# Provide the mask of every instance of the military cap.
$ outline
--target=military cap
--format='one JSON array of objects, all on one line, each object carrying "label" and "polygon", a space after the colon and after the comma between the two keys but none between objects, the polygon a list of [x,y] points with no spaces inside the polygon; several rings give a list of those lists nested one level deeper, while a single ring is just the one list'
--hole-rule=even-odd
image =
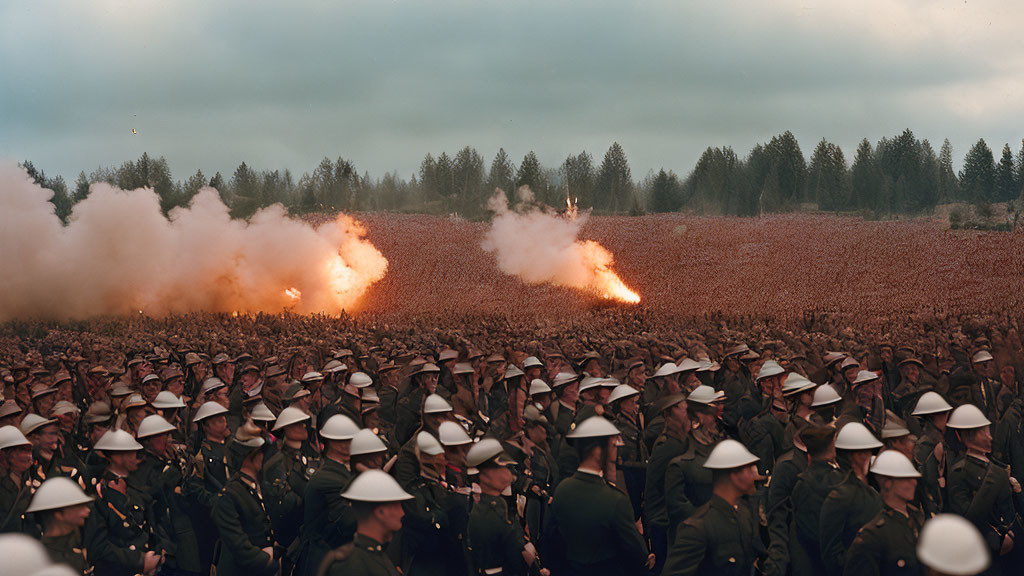
[{"label": "military cap", "polygon": [[175,431],[176,427],[167,422],[162,416],[153,414],[143,419],[139,426],[136,436],[137,439],[142,439],[158,435]]},{"label": "military cap", "polygon": [[44,481],[35,492],[25,513],[34,513],[52,510],[56,510],[91,503],[93,498],[85,494],[80,486],[74,481],[66,477],[56,476]]}]

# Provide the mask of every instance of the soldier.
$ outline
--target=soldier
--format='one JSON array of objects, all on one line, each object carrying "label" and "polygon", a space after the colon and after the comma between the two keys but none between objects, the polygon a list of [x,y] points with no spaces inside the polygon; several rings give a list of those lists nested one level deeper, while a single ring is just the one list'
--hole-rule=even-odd
[{"label": "soldier", "polygon": [[33,445],[33,463],[28,473],[28,480],[34,490],[46,479],[53,476],[63,476],[71,478],[84,487],[85,483],[78,468],[63,462],[59,428],[55,419],[46,418],[33,413],[25,415],[20,425],[20,430]]},{"label": "soldier", "polygon": [[629,496],[634,512],[634,520],[639,520],[641,516],[648,455],[647,447],[643,440],[643,423],[638,404],[640,393],[637,389],[624,384],[613,389],[608,401],[614,418],[613,423],[622,432],[623,446],[618,449],[616,467],[622,480],[618,485]]},{"label": "soldier", "polygon": [[515,463],[503,450],[500,442],[492,438],[486,438],[472,446],[467,455],[467,464],[479,470],[480,501],[472,507],[468,521],[467,548],[471,574],[478,576],[524,576],[528,567],[539,562],[534,545],[526,541],[519,520],[509,508],[503,495],[509,492],[513,478],[512,472],[507,466]]},{"label": "soldier", "polygon": [[386,429],[390,430],[394,429],[397,419],[398,382],[399,368],[394,362],[380,367],[377,373],[380,380],[379,394],[381,407],[380,408],[380,416],[381,426]]},{"label": "soldier", "polygon": [[265,441],[259,434],[259,429],[252,422],[246,422],[237,431],[230,447],[232,466],[237,470],[217,497],[212,512],[212,519],[220,535],[220,552],[215,572],[219,576],[271,576],[280,573],[279,551],[275,549],[273,532],[270,519],[265,508],[258,480],[263,464]]},{"label": "soldier", "polygon": [[793,440],[793,449],[782,456],[776,464],[772,477],[768,481],[768,488],[765,506],[769,544],[763,571],[766,576],[780,576],[788,573],[791,559],[791,542],[795,537],[793,522],[793,504],[791,500],[792,493],[799,476],[808,467],[809,453],[820,454],[824,451],[830,451],[835,434],[834,428],[827,426],[819,426],[808,424],[798,431]]},{"label": "soldier", "polygon": [[464,491],[468,494],[469,483],[466,462],[466,454],[473,441],[462,426],[453,421],[445,421],[440,424],[438,431],[438,438],[445,451],[445,470],[444,479],[451,489],[458,491]]},{"label": "soldier", "polygon": [[[189,511],[199,547],[201,571],[206,574],[212,564],[217,535],[215,528],[210,521],[210,516],[216,496],[226,484],[228,479],[228,467],[225,443],[229,434],[226,416],[227,408],[215,400],[210,400],[201,405],[194,415],[193,420],[201,431],[195,436],[199,441],[199,446],[192,460],[190,473],[183,490],[190,504]],[[225,390],[222,383],[219,383],[217,390]]]},{"label": "soldier", "polygon": [[[741,357],[751,352],[746,344],[739,344],[729,349],[724,358],[724,366],[725,370],[719,373],[720,384],[717,388],[724,392],[726,397],[723,418],[728,426],[735,427],[742,421],[753,417],[762,410],[763,400],[760,389],[752,382],[749,370],[741,363]],[[784,374],[784,369],[772,360],[768,362],[761,369],[758,374],[758,378],[766,378]]]},{"label": "soldier", "polygon": [[397,406],[397,419],[395,427],[395,439],[399,446],[404,446],[410,439],[414,437],[421,418],[421,410],[426,397],[435,393],[438,375],[440,371],[438,367],[431,363],[426,363],[413,375],[408,392],[399,395]]},{"label": "soldier", "polygon": [[744,575],[753,573],[757,559],[764,551],[758,533],[758,523],[755,513],[750,510],[744,498],[755,494],[759,476],[756,464],[757,458],[736,440],[726,439],[717,445],[704,464],[714,472],[714,494],[711,500],[700,508],[679,528],[664,569],[665,576],[714,575]]},{"label": "soldier", "polygon": [[138,453],[144,448],[125,430],[110,430],[96,444],[95,449],[103,454],[107,462],[105,469],[95,486],[98,496],[93,505],[94,509],[85,523],[85,543],[97,576],[112,575],[153,574],[163,562],[163,557],[155,547],[155,535],[152,528],[152,512],[146,495],[127,482],[128,477],[138,469]]},{"label": "soldier", "polygon": [[918,575],[921,571],[915,552],[915,544],[924,522],[924,513],[910,504],[915,497],[917,479],[921,477],[907,456],[895,450],[886,450],[879,454],[871,468],[880,487],[881,497],[885,504],[883,509],[859,531],[845,556],[844,576]]},{"label": "soldier", "polygon": [[465,575],[466,569],[461,544],[451,526],[448,511],[449,492],[441,477],[445,466],[444,449],[435,437],[427,432],[419,432],[416,437],[416,451],[419,462],[419,475],[407,485],[414,498],[403,503],[405,510],[401,543],[401,563],[404,574],[411,576],[428,576],[436,574]]},{"label": "soldier", "polygon": [[15,532],[31,532],[24,518],[25,510],[29,506],[34,488],[28,484],[26,474],[33,464],[32,451],[32,444],[16,427],[8,425],[0,428],[0,472],[4,473],[0,479],[0,533]]},{"label": "soldier", "polygon": [[998,420],[1000,415],[997,404],[998,396],[1001,387],[1000,383],[992,377],[995,364],[993,357],[989,351],[984,349],[975,353],[971,358],[971,367],[975,380],[970,387],[970,395],[968,401],[981,408],[987,417],[991,420]]},{"label": "soldier", "polygon": [[379,470],[369,470],[361,473],[341,496],[350,501],[357,523],[356,533],[352,542],[330,552],[324,559],[317,573],[318,576],[398,576],[399,573],[384,551],[384,547],[401,528],[404,511],[402,503],[413,498],[410,494],[406,493],[391,476]]},{"label": "soldier", "polygon": [[831,489],[841,481],[843,477],[834,462],[836,454],[834,442],[829,438],[828,442],[815,445],[807,443],[809,462],[806,469],[798,477],[791,494],[791,501],[793,509],[793,531],[789,541],[789,552],[792,574],[824,574],[819,536],[821,513],[821,508]]},{"label": "soldier", "polygon": [[[437,438],[440,423],[450,418],[453,409],[449,403],[437,394],[430,394],[425,399],[422,407],[421,426],[415,433],[427,432]],[[394,475],[401,485],[407,487],[417,476],[419,466],[415,455],[416,437],[415,435],[400,448],[394,467]]]},{"label": "soldier", "polygon": [[1015,569],[1016,547],[1016,540],[1023,533],[1013,503],[1014,496],[1021,493],[1021,487],[1009,474],[1007,468],[990,460],[992,440],[989,421],[978,407],[966,403],[954,410],[949,417],[948,426],[958,431],[967,452],[950,467],[948,489],[950,511],[963,516],[975,524],[981,532],[993,557],[998,558],[997,564],[1011,571]]},{"label": "soldier", "polygon": [[868,483],[868,473],[874,451],[882,447],[880,443],[861,422],[852,422],[839,429],[835,442],[838,463],[845,476],[830,492],[821,506],[819,537],[822,559],[827,575],[841,576],[846,559],[846,553],[860,529],[870,521],[883,508],[883,502],[879,494]]},{"label": "soldier", "polygon": [[656,560],[652,572],[652,576],[660,574],[664,563],[668,547],[668,533],[669,521],[666,502],[665,483],[668,466],[672,459],[685,453],[688,448],[690,424],[685,396],[680,393],[663,397],[657,411],[663,417],[665,424],[663,432],[656,441],[649,460],[644,496],[644,508],[647,515],[647,528]]},{"label": "soldier", "polygon": [[925,512],[930,515],[938,514],[945,508],[946,498],[947,456],[945,448],[945,435],[947,422],[952,408],[941,395],[932,391],[928,391],[921,395],[911,414],[923,420],[922,433],[918,438],[914,450],[913,462],[922,472],[922,479],[918,486],[919,499],[925,507]]},{"label": "soldier", "polygon": [[[261,485],[266,496],[265,500],[272,522],[277,542],[283,549],[288,549],[299,535],[304,512],[302,499],[309,479],[315,471],[317,463],[307,456],[304,449],[308,438],[307,423],[311,420],[309,415],[294,407],[288,407],[283,410],[274,424],[273,431],[280,436],[278,449],[265,463],[262,470]],[[282,564],[287,572],[296,559],[282,558]]]},{"label": "soldier", "polygon": [[320,466],[307,483],[303,501],[303,522],[301,531],[302,549],[298,564],[298,573],[307,576],[314,575],[328,552],[349,542],[352,538],[355,528],[355,522],[350,505],[340,496],[352,480],[350,464],[350,450],[352,441],[359,431],[358,426],[347,417],[339,414],[333,416],[325,422],[319,433],[325,443]]},{"label": "soldier", "polygon": [[350,447],[350,468],[353,473],[359,473],[373,469],[379,470],[384,469],[387,446],[379,436],[369,429],[363,428],[353,437]]},{"label": "soldier", "polygon": [[987,547],[977,528],[964,518],[953,514],[940,514],[927,521],[921,531],[917,546],[917,558],[926,571],[927,576],[975,576],[985,571],[990,566],[990,559]]},{"label": "soldier", "polygon": [[0,568],[0,572],[6,576],[77,576],[75,570],[65,565],[54,564],[50,559],[47,551],[40,542],[28,536],[19,534],[1,534],[0,539],[0,558],[4,559],[3,567]]},{"label": "soldier", "polygon": [[605,476],[605,470],[617,459],[616,451],[622,443],[619,430],[604,417],[594,416],[582,422],[569,435],[579,456],[580,465],[574,475],[560,483],[551,505],[550,520],[545,531],[545,547],[556,573],[583,575],[622,575],[639,574],[654,567],[654,556],[650,555],[634,521],[632,507],[627,496],[613,486]]},{"label": "soldier", "polygon": [[838,405],[842,402],[842,398],[831,385],[825,384],[815,388],[813,400],[811,406],[817,417],[817,421],[823,423],[831,425],[835,420],[835,411]]},{"label": "soldier", "polygon": [[199,545],[188,512],[182,489],[188,458],[181,446],[171,444],[171,437],[178,430],[160,415],[151,415],[142,421],[136,437],[144,446],[139,467],[129,478],[129,483],[134,485],[150,497],[157,531],[166,561],[163,570],[164,574],[196,574],[200,573]]},{"label": "soldier", "polygon": [[713,493],[712,474],[710,470],[704,467],[704,463],[714,447],[723,436],[718,424],[718,417],[724,395],[708,386],[700,385],[687,397],[688,416],[692,424],[687,450],[670,461],[666,472],[665,483],[666,508],[669,521],[668,537],[670,542],[674,540],[675,529],[699,507],[711,499]]},{"label": "soldier", "polygon": [[83,537],[83,530],[86,520],[92,509],[90,505],[93,499],[85,494],[77,483],[65,477],[54,477],[43,483],[34,495],[31,503],[26,512],[34,514],[42,529],[41,541],[53,562],[70,566],[80,574],[91,574],[92,570],[88,560]]},{"label": "soldier", "polygon": [[524,494],[526,501],[524,513],[528,534],[533,539],[539,539],[544,525],[549,502],[556,486],[559,482],[558,465],[552,454],[548,444],[548,422],[536,405],[527,405],[524,411],[524,426],[522,444],[525,460],[522,468],[523,474],[518,489]]}]

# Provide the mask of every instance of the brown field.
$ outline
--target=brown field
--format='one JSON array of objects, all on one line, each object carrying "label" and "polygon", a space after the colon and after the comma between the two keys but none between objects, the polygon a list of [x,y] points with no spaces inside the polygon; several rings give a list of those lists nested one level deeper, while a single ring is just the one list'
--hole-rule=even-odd
[{"label": "brown field", "polygon": [[[713,313],[795,318],[807,309],[869,318],[916,313],[997,313],[1018,310],[1024,298],[1024,235],[995,232],[950,231],[939,221],[873,222],[857,218],[814,215],[784,215],[753,219],[684,216],[679,214],[636,217],[592,217],[584,227],[582,238],[597,240],[614,253],[617,273],[644,298],[639,308],[651,314],[683,318]],[[507,315],[514,317],[566,317],[601,306],[600,301],[574,290],[546,285],[529,286],[497,270],[494,257],[479,248],[487,224],[424,215],[360,214],[371,240],[391,262],[385,278],[369,290],[364,299],[365,311],[390,316],[443,316],[453,312]]]}]

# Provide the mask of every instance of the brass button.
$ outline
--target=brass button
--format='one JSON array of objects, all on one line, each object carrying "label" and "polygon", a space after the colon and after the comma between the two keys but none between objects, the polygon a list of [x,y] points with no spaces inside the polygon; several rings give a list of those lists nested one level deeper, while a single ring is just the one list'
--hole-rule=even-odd
[{"label": "brass button", "polygon": [[899,561],[898,559],[897,566],[900,568],[902,568],[906,566],[906,561],[902,559],[900,559]]},{"label": "brass button", "polygon": [[730,557],[728,560],[729,563],[732,564],[736,563],[736,558],[734,557]]}]

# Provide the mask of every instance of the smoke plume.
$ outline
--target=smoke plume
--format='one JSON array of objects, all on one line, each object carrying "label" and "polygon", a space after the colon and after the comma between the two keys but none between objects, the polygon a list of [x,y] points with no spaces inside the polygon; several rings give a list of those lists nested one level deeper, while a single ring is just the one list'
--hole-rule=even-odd
[{"label": "smoke plume", "polygon": [[194,311],[243,312],[292,310],[301,313],[353,311],[367,288],[385,275],[388,260],[365,239],[360,223],[344,215],[319,227],[288,217],[283,206],[275,205],[257,212],[248,222],[231,219],[215,188],[203,188],[186,208],[176,208],[166,218],[161,212],[157,195],[149,189],[125,191],[106,184],[93,184],[88,198],[76,204],[66,227],[60,222],[49,199],[52,193],[36,185],[23,170],[10,165],[0,165],[0,287],[0,321],[15,318],[82,318],[102,314],[144,314],[156,316]]},{"label": "smoke plume", "polygon": [[548,283],[587,291],[604,298],[637,304],[641,297],[626,286],[612,269],[614,259],[611,253],[595,241],[578,239],[582,227],[589,215],[585,213],[575,218],[559,216],[548,208],[534,204],[532,192],[525,186],[518,191],[519,203],[511,209],[504,192],[498,190],[488,203],[488,207],[495,215],[482,243],[483,249],[494,254],[500,269],[505,273],[517,276],[528,284]]}]

